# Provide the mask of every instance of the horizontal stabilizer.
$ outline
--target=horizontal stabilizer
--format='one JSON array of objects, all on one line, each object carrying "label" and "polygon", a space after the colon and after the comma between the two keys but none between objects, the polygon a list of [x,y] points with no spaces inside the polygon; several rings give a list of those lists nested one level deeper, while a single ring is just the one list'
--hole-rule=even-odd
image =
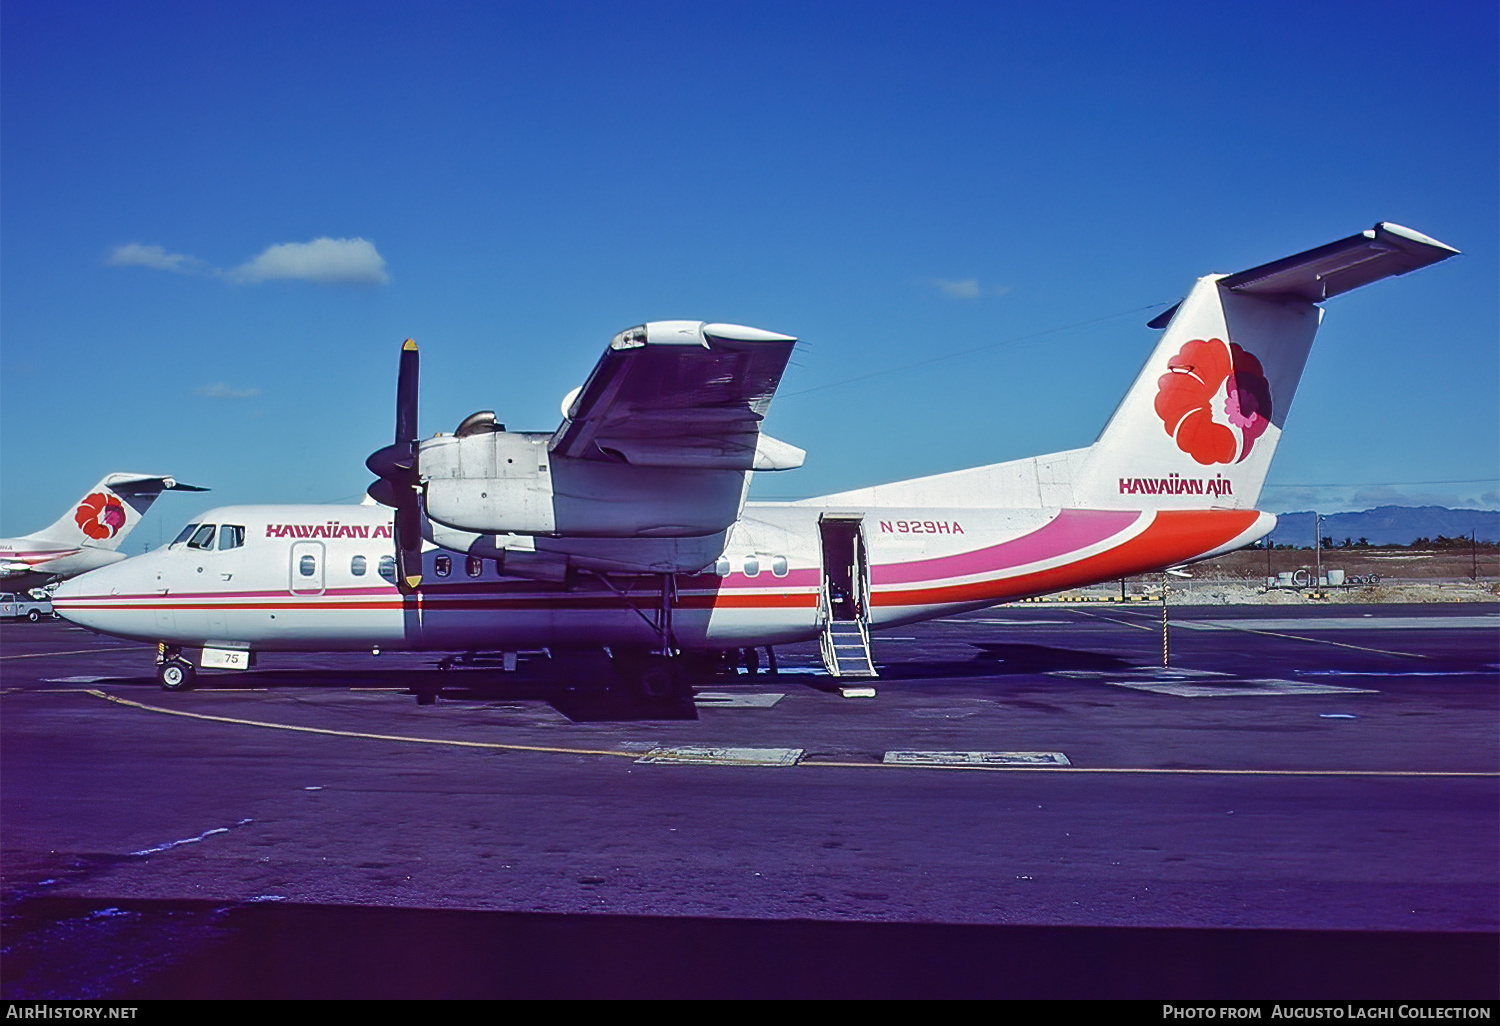
[{"label": "horizontal stabilizer", "polygon": [[[1459,251],[1409,228],[1386,222],[1351,237],[1221,278],[1218,286],[1239,293],[1267,297],[1283,296],[1316,303],[1387,277],[1404,274],[1457,255]],[[1179,307],[1174,306],[1148,323],[1153,328],[1164,328]]]},{"label": "horizontal stabilizer", "polygon": [[179,482],[170,476],[117,473],[105,478],[105,484],[116,492],[123,493],[144,490],[172,490],[194,492],[205,492],[211,489]]}]

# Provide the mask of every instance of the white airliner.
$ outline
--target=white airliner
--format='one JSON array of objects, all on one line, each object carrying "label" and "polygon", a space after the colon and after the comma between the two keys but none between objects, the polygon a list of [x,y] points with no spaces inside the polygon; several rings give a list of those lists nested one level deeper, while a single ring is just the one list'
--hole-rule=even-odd
[{"label": "white airliner", "polygon": [[759,431],[796,339],[744,326],[682,321],[653,322],[616,335],[584,385],[564,399],[563,424],[553,433],[508,432],[488,410],[468,417],[454,433],[417,440],[417,350],[408,339],[401,353],[395,442],[366,461],[378,477],[364,506],[237,506],[207,512],[166,547],[64,583],[54,599],[63,616],[107,634],[159,642],[159,680],[170,690],[192,686],[195,666],[246,667],[256,651],[387,649],[508,652],[547,646],[602,647],[645,698],[665,698],[684,690],[691,666],[739,650],[820,638],[825,669],[834,676],[874,676],[868,631],[1177,566],[1243,547],[1269,533],[1276,517],[1254,509],[1327,298],[1456,255],[1452,248],[1392,223],[1241,273],[1202,277],[1182,302],[1150,323],[1164,335],[1095,443],[1086,448],[791,502],[745,502],[750,474],[799,466],[804,453]]},{"label": "white airliner", "polygon": [[17,592],[32,589],[127,559],[118,548],[163,490],[204,491],[208,489],[182,484],[168,476],[114,473],[107,475],[48,528],[17,538],[0,539],[0,586]]}]

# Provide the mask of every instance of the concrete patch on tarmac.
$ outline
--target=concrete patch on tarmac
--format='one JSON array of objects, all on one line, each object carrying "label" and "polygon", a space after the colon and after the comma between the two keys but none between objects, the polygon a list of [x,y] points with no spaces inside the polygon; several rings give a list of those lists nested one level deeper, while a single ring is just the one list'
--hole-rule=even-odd
[{"label": "concrete patch on tarmac", "polygon": [[699,692],[694,695],[694,703],[700,708],[771,708],[784,697],[785,693],[747,693]]},{"label": "concrete patch on tarmac", "polygon": [[[1145,668],[1134,673],[1153,678],[1176,679],[1222,677],[1233,676],[1227,672],[1206,670],[1169,668]],[[1049,672],[1050,676],[1074,679],[1111,679],[1121,675],[1120,671],[1090,670],[1058,670]]]},{"label": "concrete patch on tarmac", "polygon": [[804,753],[802,748],[745,748],[685,746],[666,748],[653,748],[635,762],[649,764],[703,764],[749,766],[795,766]]},{"label": "concrete patch on tarmac", "polygon": [[1373,689],[1366,689],[1317,684],[1308,684],[1276,679],[1261,679],[1216,683],[1195,683],[1164,681],[1113,681],[1116,686],[1187,698],[1206,697],[1245,697],[1365,693],[1378,693]]},{"label": "concrete patch on tarmac", "polygon": [[914,766],[979,767],[992,766],[1071,766],[1069,759],[1062,752],[933,751],[886,751],[881,762],[887,764]]}]

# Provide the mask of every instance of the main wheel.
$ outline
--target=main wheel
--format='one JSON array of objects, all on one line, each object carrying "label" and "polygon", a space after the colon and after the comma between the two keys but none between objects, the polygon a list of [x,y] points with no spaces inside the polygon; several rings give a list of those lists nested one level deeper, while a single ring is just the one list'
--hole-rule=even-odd
[{"label": "main wheel", "polygon": [[169,691],[184,691],[189,690],[194,686],[196,671],[192,664],[179,659],[174,659],[163,663],[159,666],[157,674],[159,682],[162,688]]},{"label": "main wheel", "polygon": [[669,700],[677,694],[679,679],[681,675],[674,659],[657,656],[647,659],[639,669],[636,684],[639,696],[648,701],[657,702]]},{"label": "main wheel", "polygon": [[27,617],[28,621],[32,623],[37,623],[41,618],[41,614],[39,610],[33,609],[28,612]]}]

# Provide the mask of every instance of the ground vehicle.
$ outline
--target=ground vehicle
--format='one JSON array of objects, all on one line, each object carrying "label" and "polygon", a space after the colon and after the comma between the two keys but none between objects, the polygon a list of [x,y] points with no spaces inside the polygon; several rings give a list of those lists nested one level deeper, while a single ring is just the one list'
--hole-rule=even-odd
[{"label": "ground vehicle", "polygon": [[0,593],[0,618],[11,619],[24,619],[34,623],[39,621],[44,617],[53,617],[57,615],[54,611],[50,599],[37,599],[26,593]]}]

